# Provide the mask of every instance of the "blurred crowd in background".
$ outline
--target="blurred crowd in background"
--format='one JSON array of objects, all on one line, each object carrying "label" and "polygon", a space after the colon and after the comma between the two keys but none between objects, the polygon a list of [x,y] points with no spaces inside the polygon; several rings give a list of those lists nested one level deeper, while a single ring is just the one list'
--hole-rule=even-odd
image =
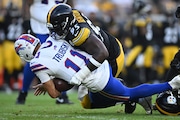
[{"label": "blurred crowd in background", "polygon": [[[131,87],[142,83],[146,83],[163,82],[166,72],[169,68],[170,63],[173,58],[174,54],[178,51],[180,43],[180,20],[176,19],[174,13],[177,7],[180,3],[179,0],[140,0],[142,1],[136,4],[137,0],[72,0],[72,7],[81,11],[96,25],[102,28],[110,33],[119,39],[123,45],[126,57],[124,70],[119,77],[125,79],[128,81],[127,85]],[[15,90],[19,90],[22,85],[22,71],[24,63],[16,54],[14,48],[14,42],[18,36],[25,32],[23,31],[22,6],[22,0],[0,0],[0,90],[5,90],[8,94]]]}]

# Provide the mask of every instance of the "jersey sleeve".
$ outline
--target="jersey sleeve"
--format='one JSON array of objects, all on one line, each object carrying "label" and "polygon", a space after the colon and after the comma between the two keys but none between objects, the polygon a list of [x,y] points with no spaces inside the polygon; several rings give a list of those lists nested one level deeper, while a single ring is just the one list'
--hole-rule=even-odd
[{"label": "jersey sleeve", "polygon": [[71,28],[71,33],[73,37],[72,37],[71,41],[74,46],[79,46],[85,42],[89,36],[91,32],[91,31],[87,26],[87,22],[83,16],[82,13],[77,10],[73,10],[73,14],[78,24],[74,25],[72,29]]},{"label": "jersey sleeve", "polygon": [[45,70],[45,71],[41,71],[35,72],[36,76],[40,79],[41,83],[44,83],[50,80],[51,80],[51,78],[48,73],[49,72],[51,71]]},{"label": "jersey sleeve", "polygon": [[45,66],[41,64],[30,64],[30,69],[31,67],[32,72],[34,72],[38,78],[39,78],[42,83],[44,83],[50,80],[51,80],[51,76],[49,75],[52,75],[52,72]]},{"label": "jersey sleeve", "polygon": [[81,28],[81,29],[78,34],[73,40],[72,38],[72,42],[75,46],[79,46],[84,43],[89,36],[90,34],[90,30],[87,28]]}]

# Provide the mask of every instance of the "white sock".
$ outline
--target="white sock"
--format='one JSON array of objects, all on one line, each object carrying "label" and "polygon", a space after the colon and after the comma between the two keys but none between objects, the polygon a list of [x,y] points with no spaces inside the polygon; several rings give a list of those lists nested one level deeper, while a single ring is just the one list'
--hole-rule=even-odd
[{"label": "white sock", "polygon": [[168,82],[172,88],[173,89],[179,89],[180,87],[180,76],[178,75],[176,76],[172,79],[172,80]]}]

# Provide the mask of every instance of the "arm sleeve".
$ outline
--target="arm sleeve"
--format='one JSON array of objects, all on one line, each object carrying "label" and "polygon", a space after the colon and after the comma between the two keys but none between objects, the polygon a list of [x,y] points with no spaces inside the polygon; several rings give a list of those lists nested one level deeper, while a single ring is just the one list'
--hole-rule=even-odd
[{"label": "arm sleeve", "polygon": [[51,80],[52,77],[49,75],[53,73],[49,70],[43,70],[41,71],[35,72],[36,76],[40,79],[41,83],[44,83],[50,80]]},{"label": "arm sleeve", "polygon": [[82,28],[79,32],[77,36],[73,39],[72,38],[72,42],[75,46],[79,46],[84,43],[89,36],[90,34],[90,30],[87,28]]}]

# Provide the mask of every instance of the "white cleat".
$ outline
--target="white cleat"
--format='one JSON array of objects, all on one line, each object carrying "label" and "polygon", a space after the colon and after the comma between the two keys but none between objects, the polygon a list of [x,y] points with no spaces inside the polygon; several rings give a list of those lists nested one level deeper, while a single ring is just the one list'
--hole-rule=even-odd
[{"label": "white cleat", "polygon": [[176,90],[180,88],[180,75],[176,75],[178,76],[175,76],[172,80],[168,82],[174,91],[175,90]]}]

